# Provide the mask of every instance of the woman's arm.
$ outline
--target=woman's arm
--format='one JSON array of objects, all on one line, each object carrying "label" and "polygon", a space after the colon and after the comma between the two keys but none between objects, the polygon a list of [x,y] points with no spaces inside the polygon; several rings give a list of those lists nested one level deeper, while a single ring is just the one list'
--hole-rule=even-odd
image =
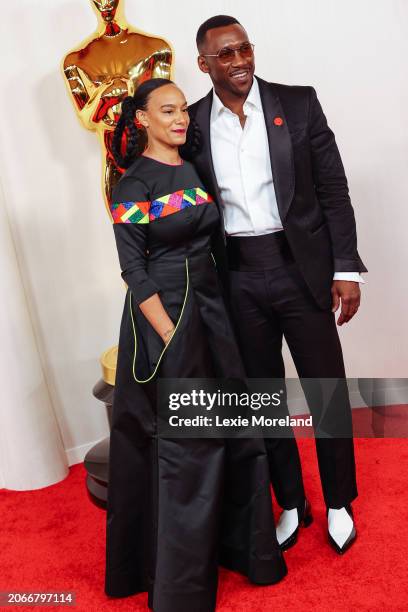
[{"label": "woman's arm", "polygon": [[114,191],[111,207],[113,226],[120,264],[122,272],[121,276],[128,286],[132,294],[133,301],[139,306],[143,314],[165,343],[169,341],[175,326],[165,310],[158,294],[160,288],[147,272],[147,241],[149,222],[148,212],[150,203],[147,199],[145,187],[142,182],[131,178],[123,178],[118,184]]},{"label": "woman's arm", "polygon": [[175,327],[172,321],[165,310],[158,294],[157,293],[152,296],[140,304],[139,306],[142,312],[152,326],[162,339],[165,344],[167,344],[171,338]]}]

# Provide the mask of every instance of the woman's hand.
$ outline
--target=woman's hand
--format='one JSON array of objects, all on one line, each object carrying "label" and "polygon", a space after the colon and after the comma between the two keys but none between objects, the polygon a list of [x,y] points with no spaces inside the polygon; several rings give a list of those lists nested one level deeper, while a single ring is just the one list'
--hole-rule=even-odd
[{"label": "woman's hand", "polygon": [[175,325],[168,315],[162,303],[158,294],[156,293],[142,302],[139,306],[142,312],[154,329],[162,339],[166,346],[168,344],[175,330]]},{"label": "woman's hand", "polygon": [[166,331],[162,336],[162,339],[166,346],[169,343],[173,335],[175,330],[175,326],[174,325]]}]

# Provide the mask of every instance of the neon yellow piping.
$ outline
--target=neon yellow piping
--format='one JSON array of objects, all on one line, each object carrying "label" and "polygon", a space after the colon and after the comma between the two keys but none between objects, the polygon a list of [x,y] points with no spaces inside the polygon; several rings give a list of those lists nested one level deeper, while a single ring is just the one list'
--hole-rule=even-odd
[{"label": "neon yellow piping", "polygon": [[136,382],[141,383],[146,383],[152,380],[156,373],[158,369],[163,356],[168,347],[172,341],[176,333],[182,318],[186,303],[189,287],[189,279],[188,262],[187,257],[185,261],[186,267],[186,288],[184,300],[182,307],[181,312],[176,325],[173,333],[169,341],[165,346],[161,353],[155,368],[153,372],[150,377],[144,380],[140,380],[136,377],[135,372],[135,367],[137,348],[137,341],[136,330],[133,316],[132,305],[132,295],[130,291],[130,301],[129,299],[131,317],[134,337],[134,346],[133,369],[133,376]]}]

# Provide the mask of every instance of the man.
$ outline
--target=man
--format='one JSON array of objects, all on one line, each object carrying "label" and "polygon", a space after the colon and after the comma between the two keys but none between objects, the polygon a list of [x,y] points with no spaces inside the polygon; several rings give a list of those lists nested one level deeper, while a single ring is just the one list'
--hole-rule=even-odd
[{"label": "man", "polygon": [[[191,150],[191,158],[222,211],[224,226],[215,253],[220,274],[228,265],[227,284],[231,307],[248,376],[259,378],[283,378],[282,337],[286,339],[299,375],[303,379],[332,378],[344,381],[337,391],[337,407],[341,407],[340,421],[351,431],[351,415],[341,347],[337,332],[334,312],[341,306],[338,325],[348,322],[358,310],[360,299],[359,272],[367,271],[357,252],[356,227],[345,174],[334,136],[329,127],[313,88],[269,83],[254,76],[254,51],[246,31],[234,17],[216,16],[202,24],[197,32],[198,62],[200,70],[210,76],[214,89],[188,109],[193,123],[200,132],[200,145]],[[327,508],[329,541],[340,555],[349,548],[357,537],[350,503],[357,497],[353,440],[351,434],[342,438],[315,437],[323,493]],[[312,521],[310,505],[305,496],[297,443],[292,435],[279,439],[265,438],[269,461],[271,480],[278,503],[283,509],[277,527],[278,541],[283,551],[296,543],[300,524],[307,527]],[[320,416],[308,396],[309,406],[314,417]]]}]

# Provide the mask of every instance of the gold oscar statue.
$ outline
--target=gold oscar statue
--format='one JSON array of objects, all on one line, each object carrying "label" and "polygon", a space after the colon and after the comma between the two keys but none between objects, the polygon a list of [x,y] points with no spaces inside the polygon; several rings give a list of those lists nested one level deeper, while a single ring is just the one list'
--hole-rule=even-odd
[{"label": "gold oscar statue", "polygon": [[[97,132],[102,148],[102,186],[105,206],[111,220],[109,205],[113,188],[122,174],[115,164],[111,148],[113,132],[119,117],[121,101],[128,95],[132,95],[140,83],[151,78],[172,78],[172,65],[174,54],[172,47],[167,41],[150,35],[129,25],[124,16],[123,10],[124,0],[90,0],[97,14],[98,26],[95,32],[74,49],[67,54],[62,63],[63,72],[77,115],[84,127]],[[116,368],[117,347],[112,347],[102,355],[101,362],[104,380],[109,384],[114,384]]]}]

